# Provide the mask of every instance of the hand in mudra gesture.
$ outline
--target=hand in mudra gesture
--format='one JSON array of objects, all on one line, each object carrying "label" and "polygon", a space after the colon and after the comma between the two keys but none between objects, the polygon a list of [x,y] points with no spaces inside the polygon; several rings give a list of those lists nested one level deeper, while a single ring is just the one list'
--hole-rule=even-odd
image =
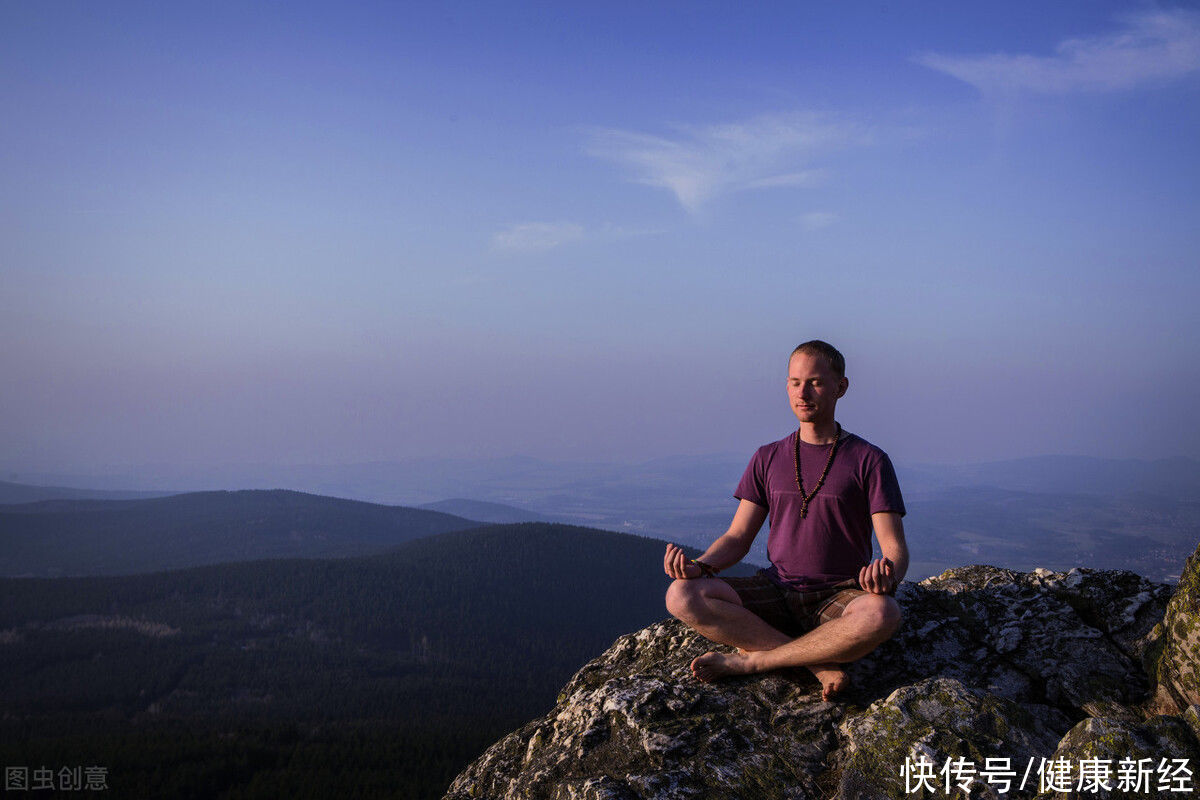
[{"label": "hand in mudra gesture", "polygon": [[676,579],[689,579],[699,577],[702,571],[699,565],[691,563],[683,550],[674,544],[667,544],[664,560],[664,570],[667,576]]},{"label": "hand in mudra gesture", "polygon": [[895,577],[894,566],[890,559],[880,558],[874,560],[866,566],[860,569],[858,580],[860,587],[867,592],[878,594],[887,594],[895,587]]}]

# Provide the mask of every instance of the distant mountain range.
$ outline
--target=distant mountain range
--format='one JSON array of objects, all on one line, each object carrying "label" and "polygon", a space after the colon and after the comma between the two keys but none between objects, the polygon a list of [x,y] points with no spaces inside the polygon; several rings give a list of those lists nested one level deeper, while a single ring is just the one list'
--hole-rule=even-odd
[{"label": "distant mountain range", "polygon": [[[966,466],[896,465],[910,514],[905,521],[913,556],[909,576],[916,579],[967,563],[979,562],[1025,570],[1040,566],[1063,568],[1086,562],[1098,568],[1130,568],[1156,580],[1173,580],[1183,559],[1200,539],[1200,462],[1193,459],[1122,460],[1067,456],[1049,456]],[[425,508],[480,522],[553,521],[664,538],[703,549],[727,528],[736,505],[731,493],[744,468],[744,458],[728,456],[662,458],[637,464],[551,463],[529,458],[478,460],[427,460],[327,467],[245,468],[246,482],[330,492],[349,499],[424,504]],[[143,487],[185,486],[187,480],[215,482],[226,472],[194,473],[168,470]],[[747,559],[755,564],[766,564],[766,533],[758,538]],[[245,555],[308,555],[281,549]],[[27,487],[45,497],[48,489]]]},{"label": "distant mountain range", "polygon": [[247,490],[187,493],[147,499],[120,500],[70,499],[0,506],[0,575],[50,577],[76,575],[120,575],[251,559],[305,557],[343,557],[380,552],[416,538],[479,526],[477,522],[438,512],[313,495],[287,490]]},{"label": "distant mountain range", "polygon": [[49,486],[31,485],[0,481],[0,504],[16,504],[31,503],[46,500],[71,499],[104,499],[108,500],[131,499],[143,499],[168,495],[177,492],[149,491],[128,491],[72,488],[61,486]]},{"label": "distant mountain range", "polygon": [[[745,453],[664,457],[642,462],[551,462],[523,456],[483,459],[414,459],[339,465],[290,465],[256,464],[204,467],[151,464],[101,474],[9,472],[10,483],[79,487],[85,490],[131,490],[176,493],[205,490],[288,488],[312,493],[374,502],[415,506],[454,497],[511,505],[544,514],[597,514],[595,507],[583,503],[589,498],[604,498],[598,507],[607,508],[616,499],[629,509],[673,507],[695,510],[727,501],[753,453],[750,447]],[[1109,495],[1142,492],[1186,501],[1200,497],[1200,461],[1192,458],[1116,459],[1055,455],[962,465],[895,463],[903,488],[908,495],[959,486],[984,486],[1021,491]],[[0,482],[0,503],[5,501],[4,484]]]},{"label": "distant mountain range", "polygon": [[[70,492],[105,490],[152,490],[175,493],[204,490],[288,488],[311,493],[395,505],[419,506],[459,498],[511,506],[547,517],[616,530],[670,535],[716,525],[722,533],[736,504],[731,495],[749,459],[750,452],[738,455],[676,456],[635,463],[550,462],[524,457],[493,459],[426,459],[329,466],[281,466],[268,464],[204,468],[152,465],[106,476],[27,473],[20,477],[27,484],[83,487]],[[1200,499],[1200,461],[1188,458],[1151,460],[1094,458],[1077,456],[1047,456],[969,465],[895,464],[906,497],[915,498],[953,488],[982,487],[1048,494],[1086,494],[1109,498],[1134,494],[1145,494],[1185,502]],[[6,496],[5,484],[0,484],[0,503]],[[21,501],[47,498],[44,493]]]}]

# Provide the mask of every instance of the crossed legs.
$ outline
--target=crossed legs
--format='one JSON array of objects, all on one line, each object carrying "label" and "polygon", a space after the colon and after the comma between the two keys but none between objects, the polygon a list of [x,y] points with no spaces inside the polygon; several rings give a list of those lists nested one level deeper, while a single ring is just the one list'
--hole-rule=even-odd
[{"label": "crossed legs", "polygon": [[841,617],[829,621],[798,638],[789,637],[744,607],[734,589],[722,580],[709,578],[674,580],[667,592],[666,605],[671,614],[708,639],[737,648],[738,653],[709,652],[695,659],[691,666],[694,676],[706,683],[730,675],[756,673],[788,667],[806,666],[822,683],[824,700],[845,687],[846,677],[840,665],[861,658],[890,637],[899,624],[901,615],[897,602],[888,595],[868,594],[857,597],[849,603]]}]

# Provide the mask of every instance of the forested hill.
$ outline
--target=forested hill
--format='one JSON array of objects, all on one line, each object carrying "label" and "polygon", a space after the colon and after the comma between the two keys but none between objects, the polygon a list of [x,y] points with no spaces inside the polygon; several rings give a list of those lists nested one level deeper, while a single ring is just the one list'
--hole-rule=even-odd
[{"label": "forested hill", "polygon": [[536,672],[547,668],[572,669],[620,633],[666,614],[662,599],[669,580],[662,571],[663,542],[653,539],[557,524],[527,523],[484,527],[418,539],[378,555],[340,559],[283,559],[233,563],[131,576],[0,580],[7,601],[0,611],[0,630],[15,629],[32,621],[50,622],[90,614],[134,619],[184,632],[214,621],[246,620],[260,637],[273,631],[300,634],[316,641],[379,646],[394,654],[412,652],[414,660],[473,662],[482,651],[490,668],[511,660],[511,668]]},{"label": "forested hill", "polygon": [[[452,777],[496,738],[550,708],[565,679],[619,636],[665,617],[662,541],[555,524],[530,523],[479,528],[422,538],[375,556],[341,559],[256,561],[123,577],[0,580],[1,684],[5,686],[5,719],[0,721],[0,754],[9,764],[73,762],[82,754],[109,767],[110,783],[123,796],[342,796],[439,797]],[[164,769],[162,765],[186,763],[187,769]]]},{"label": "forested hill", "polygon": [[135,500],[52,500],[0,507],[0,575],[40,577],[131,574],[260,558],[319,557],[345,557],[380,552],[416,538],[479,526],[477,522],[434,511],[376,504],[284,490],[248,490],[199,492]]}]

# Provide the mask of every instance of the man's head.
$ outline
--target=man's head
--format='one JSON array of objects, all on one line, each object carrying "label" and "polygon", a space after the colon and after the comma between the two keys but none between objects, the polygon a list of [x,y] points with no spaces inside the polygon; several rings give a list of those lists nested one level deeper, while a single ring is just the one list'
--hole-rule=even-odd
[{"label": "man's head", "polygon": [[789,359],[787,388],[789,401],[793,411],[801,422],[817,425],[832,424],[835,419],[836,402],[846,393],[848,381],[844,374],[845,362],[841,353],[824,341],[814,340],[802,344],[794,349]]},{"label": "man's head", "polygon": [[845,358],[833,345],[821,340],[810,340],[799,345],[794,349],[789,357],[789,365],[793,357],[800,353],[804,353],[810,356],[824,358],[833,372],[840,378],[845,377]]}]

